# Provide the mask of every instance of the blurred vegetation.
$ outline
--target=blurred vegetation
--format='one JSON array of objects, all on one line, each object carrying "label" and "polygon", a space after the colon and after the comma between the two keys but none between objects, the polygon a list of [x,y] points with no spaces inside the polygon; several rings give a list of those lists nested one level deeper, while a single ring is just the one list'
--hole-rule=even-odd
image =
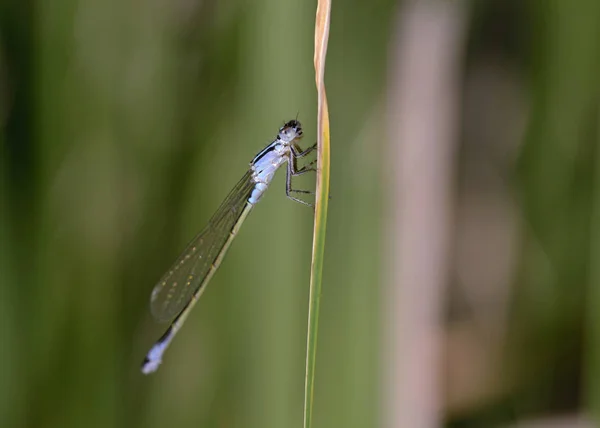
[{"label": "blurred vegetation", "polygon": [[[315,139],[316,100],[312,52],[315,4],[309,2],[192,0],[135,2],[76,0],[55,2],[0,0],[0,427],[230,427],[301,427],[312,212],[285,199],[283,175],[277,177],[266,197],[248,219],[223,264],[156,374],[147,378],[138,371],[142,357],[166,326],[153,323],[148,311],[150,289],[186,243],[202,227],[254,156],[275,134],[281,123],[299,114],[308,147]],[[459,211],[465,195],[487,196],[514,210],[512,265],[505,282],[509,303],[501,324],[507,330],[500,345],[502,361],[491,369],[502,385],[479,379],[486,392],[471,398],[447,397],[448,426],[501,426],[523,419],[566,414],[600,416],[600,271],[596,266],[600,246],[598,172],[600,53],[600,3],[594,0],[489,0],[470,3],[464,63],[462,130],[457,163],[456,204]],[[388,60],[399,11],[398,2],[350,0],[333,6],[326,79],[330,109],[332,144],[331,194],[321,310],[314,422],[316,427],[368,427],[382,425],[382,316],[384,213],[386,139],[384,117]],[[449,338],[457,321],[481,325],[457,266],[449,279]],[[480,247],[494,250],[496,243],[481,235]],[[478,287],[493,281],[484,276]],[[477,254],[467,264],[478,265]]]}]

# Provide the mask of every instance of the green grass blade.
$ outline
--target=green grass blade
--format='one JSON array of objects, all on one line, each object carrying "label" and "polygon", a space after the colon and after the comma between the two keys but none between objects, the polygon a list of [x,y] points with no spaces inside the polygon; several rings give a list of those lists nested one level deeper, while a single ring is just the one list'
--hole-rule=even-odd
[{"label": "green grass blade", "polygon": [[330,148],[328,108],[324,82],[325,60],[328,40],[331,4],[330,0],[319,0],[317,9],[315,31],[315,53],[314,57],[317,89],[318,93],[318,157],[315,216],[310,286],[305,383],[304,428],[310,428],[312,421],[318,326],[318,321],[321,290],[327,217],[329,194],[330,160]]}]

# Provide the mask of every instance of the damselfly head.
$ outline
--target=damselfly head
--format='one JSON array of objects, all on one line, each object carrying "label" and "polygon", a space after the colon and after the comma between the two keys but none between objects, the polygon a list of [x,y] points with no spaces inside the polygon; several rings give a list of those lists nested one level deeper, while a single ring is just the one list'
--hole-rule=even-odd
[{"label": "damselfly head", "polygon": [[290,143],[296,139],[301,138],[303,134],[302,127],[299,121],[295,120],[292,120],[283,125],[279,130],[278,139],[288,143]]}]

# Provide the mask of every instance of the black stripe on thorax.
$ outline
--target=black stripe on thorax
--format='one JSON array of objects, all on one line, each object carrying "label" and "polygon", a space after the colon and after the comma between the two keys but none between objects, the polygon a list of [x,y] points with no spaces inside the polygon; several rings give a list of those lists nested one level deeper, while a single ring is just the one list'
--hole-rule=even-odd
[{"label": "black stripe on thorax", "polygon": [[278,141],[275,141],[266,147],[255,156],[252,161],[251,164],[255,164],[263,157],[268,153],[276,149],[274,148],[279,144]]}]

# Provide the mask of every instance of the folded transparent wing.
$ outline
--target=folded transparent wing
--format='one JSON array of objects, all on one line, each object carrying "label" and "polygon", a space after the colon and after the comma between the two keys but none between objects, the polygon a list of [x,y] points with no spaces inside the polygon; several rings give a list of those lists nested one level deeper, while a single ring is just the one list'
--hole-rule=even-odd
[{"label": "folded transparent wing", "polygon": [[213,216],[204,230],[194,237],[176,261],[155,286],[151,295],[151,312],[156,319],[162,321],[170,320],[182,310],[199,288],[206,286],[206,278],[217,258],[223,249],[246,204],[255,184],[249,170],[232,190]]}]

